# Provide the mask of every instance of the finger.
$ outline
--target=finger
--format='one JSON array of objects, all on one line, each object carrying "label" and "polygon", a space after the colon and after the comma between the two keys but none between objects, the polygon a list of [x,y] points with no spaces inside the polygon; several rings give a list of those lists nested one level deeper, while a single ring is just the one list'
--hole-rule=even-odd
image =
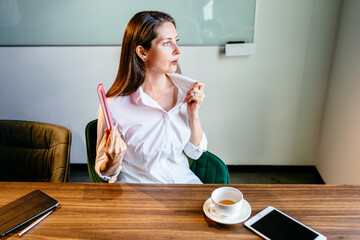
[{"label": "finger", "polygon": [[198,98],[194,96],[193,96],[188,99],[188,103],[192,104],[193,103],[198,103],[199,102],[199,98]]},{"label": "finger", "polygon": [[114,133],[114,129],[110,130],[110,133],[108,145],[108,151],[109,153],[113,153],[114,151],[115,136],[116,134]]},{"label": "finger", "polygon": [[123,141],[121,141],[120,148],[121,154],[123,155],[127,149],[126,143]]},{"label": "finger", "polygon": [[126,149],[126,145],[124,141],[124,137],[122,133],[122,132],[117,129],[116,134],[116,153],[119,154],[123,154]]},{"label": "finger", "polygon": [[108,132],[107,134],[107,138],[105,140],[104,146],[106,155],[110,154],[109,153],[109,145],[111,132]]},{"label": "finger", "polygon": [[188,91],[186,94],[186,96],[184,102],[188,102],[188,100],[191,96],[192,95],[194,94],[195,90],[195,85],[192,86],[194,87],[189,90]]},{"label": "finger", "polygon": [[192,92],[190,92],[187,97],[186,102],[189,103],[196,100],[196,93]]},{"label": "finger", "polygon": [[199,93],[196,93],[189,97],[190,102],[191,101],[194,101],[198,103],[198,102],[202,102],[205,96],[206,95],[202,92],[197,92]]},{"label": "finger", "polygon": [[124,141],[123,141],[121,132],[118,130],[117,129],[116,144],[116,153],[118,154],[122,154],[123,150],[123,147]]},{"label": "finger", "polygon": [[121,152],[120,148],[121,144],[121,140],[122,141],[120,137],[117,137],[115,141],[114,147],[114,151],[116,155],[120,154]]},{"label": "finger", "polygon": [[199,100],[203,100],[205,96],[205,94],[201,92],[202,93],[197,93],[195,97]]},{"label": "finger", "polygon": [[[184,102],[198,101],[198,98],[202,98],[203,96],[203,85],[202,83],[195,83],[193,88],[188,91],[185,100],[184,98]],[[199,84],[200,88],[201,89],[199,89],[197,84]]]},{"label": "finger", "polygon": [[108,142],[109,138],[109,130],[107,129],[105,129],[105,138],[104,147],[106,150]]},{"label": "finger", "polygon": [[202,82],[196,82],[194,85],[195,88],[201,91],[203,91],[204,87],[205,84]]},{"label": "finger", "polygon": [[193,91],[193,95],[196,97],[201,97],[199,98],[203,97],[204,93],[203,90],[201,90],[197,88],[196,87]]},{"label": "finger", "polygon": [[192,92],[192,95],[196,97],[202,97],[203,93],[204,95],[203,91],[202,91],[198,89],[194,89]]},{"label": "finger", "polygon": [[184,102],[189,102],[189,99],[193,94],[190,89],[187,93],[186,98],[185,96]]}]

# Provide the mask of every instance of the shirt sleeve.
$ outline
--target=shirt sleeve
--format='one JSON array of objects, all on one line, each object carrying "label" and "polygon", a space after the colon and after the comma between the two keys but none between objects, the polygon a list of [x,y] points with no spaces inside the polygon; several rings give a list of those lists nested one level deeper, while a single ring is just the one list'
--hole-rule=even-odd
[{"label": "shirt sleeve", "polygon": [[[96,152],[95,169],[95,170],[99,176],[101,178],[105,181],[109,181],[110,182],[117,178],[118,174],[119,176],[120,171],[116,174],[109,176],[103,175],[100,171],[100,167],[102,163],[106,160],[106,156],[104,147],[105,139],[105,132],[106,126],[104,117],[102,111],[101,107],[99,107],[98,114],[97,138]],[[120,169],[121,171],[121,166]]]},{"label": "shirt sleeve", "polygon": [[195,160],[199,159],[203,153],[203,152],[207,151],[207,146],[208,142],[205,134],[203,131],[203,135],[201,140],[198,146],[194,146],[190,141],[185,145],[184,151],[187,156]]}]

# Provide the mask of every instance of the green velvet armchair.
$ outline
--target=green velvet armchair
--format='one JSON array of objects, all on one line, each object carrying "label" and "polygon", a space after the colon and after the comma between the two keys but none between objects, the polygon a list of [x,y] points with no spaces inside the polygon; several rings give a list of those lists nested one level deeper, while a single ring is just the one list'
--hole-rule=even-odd
[{"label": "green velvet armchair", "polygon": [[[213,154],[209,152],[204,152],[202,156],[197,160],[195,160],[188,158],[189,160],[190,169],[196,174],[203,183],[228,184],[229,182],[229,173],[227,167],[222,160]],[[86,143],[87,153],[88,169],[90,178],[92,182],[104,182],[98,175],[95,170],[96,147],[97,131],[97,119],[88,123],[85,129]]]},{"label": "green velvet armchair", "polygon": [[71,141],[71,134],[70,130],[62,126],[48,123],[14,120],[0,120],[0,181],[15,181],[38,182],[65,182],[69,181],[69,165]]}]

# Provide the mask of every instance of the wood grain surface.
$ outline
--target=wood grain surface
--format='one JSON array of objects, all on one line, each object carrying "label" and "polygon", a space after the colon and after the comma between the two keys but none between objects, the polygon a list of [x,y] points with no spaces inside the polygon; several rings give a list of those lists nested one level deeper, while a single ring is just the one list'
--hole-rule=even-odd
[{"label": "wood grain surface", "polygon": [[[34,190],[38,189],[59,201],[59,207],[49,216],[22,237],[22,239],[114,239],[225,239],[262,239],[244,227],[243,223],[232,225],[225,225],[219,224],[207,218],[202,209],[204,202],[209,198],[212,191],[223,185],[147,184],[106,184],[84,183],[18,183],[0,182],[0,207]],[[268,206],[273,206],[321,233],[329,239],[360,239],[360,186],[333,185],[236,185],[230,185],[243,192],[245,198],[250,204],[252,208],[251,217]],[[17,234],[29,224],[0,239],[18,239]]]}]

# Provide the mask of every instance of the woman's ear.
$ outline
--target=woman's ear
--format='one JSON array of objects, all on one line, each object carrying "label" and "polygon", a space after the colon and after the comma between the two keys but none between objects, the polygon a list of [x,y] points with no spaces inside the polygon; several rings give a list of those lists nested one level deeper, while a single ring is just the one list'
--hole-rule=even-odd
[{"label": "woman's ear", "polygon": [[147,60],[146,52],[144,48],[140,45],[138,45],[135,49],[136,53],[140,59],[141,58],[144,62]]}]

